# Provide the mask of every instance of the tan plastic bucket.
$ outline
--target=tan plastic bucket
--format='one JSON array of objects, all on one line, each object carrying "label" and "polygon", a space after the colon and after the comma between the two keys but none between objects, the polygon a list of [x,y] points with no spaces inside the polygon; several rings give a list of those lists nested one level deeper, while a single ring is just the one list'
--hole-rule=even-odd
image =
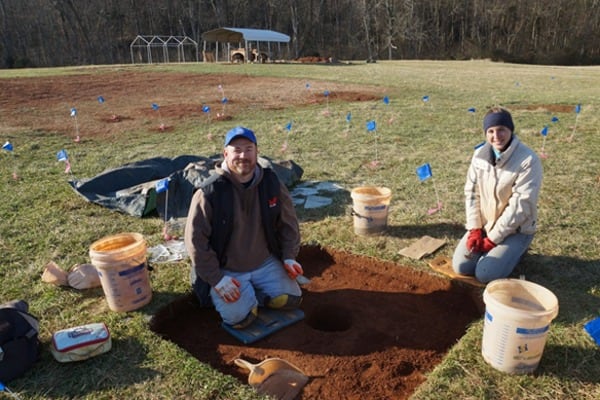
[{"label": "tan plastic bucket", "polygon": [[378,234],[386,230],[389,207],[391,196],[391,189],[384,187],[367,186],[354,188],[351,192],[351,197],[353,200],[353,210],[354,232],[358,235],[371,235]]},{"label": "tan plastic bucket", "polygon": [[103,238],[93,243],[90,247],[89,253],[92,263],[98,271],[103,290],[110,309],[114,311],[124,312],[138,309],[151,301],[152,291],[150,286],[146,255],[146,243],[142,235],[138,233],[123,233]]},{"label": "tan plastic bucket", "polygon": [[500,279],[490,282],[486,287],[483,297],[486,306],[483,335],[482,354],[485,361],[496,369],[505,372],[519,374],[530,373],[536,370],[542,356],[551,321],[558,315],[558,301],[556,297],[550,290],[532,282],[516,279]]}]

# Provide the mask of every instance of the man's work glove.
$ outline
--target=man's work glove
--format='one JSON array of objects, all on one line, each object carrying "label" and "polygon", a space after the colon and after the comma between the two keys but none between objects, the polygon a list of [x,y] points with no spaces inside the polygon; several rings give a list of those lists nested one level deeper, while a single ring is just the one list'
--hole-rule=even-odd
[{"label": "man's work glove", "polygon": [[284,260],[284,267],[290,279],[295,280],[297,276],[302,275],[303,275],[303,270],[300,264],[296,261],[292,259],[288,259]]},{"label": "man's work glove", "polygon": [[239,287],[241,286],[240,282],[236,279],[226,275],[214,286],[215,290],[221,297],[225,302],[230,303],[237,301],[240,297],[240,292]]},{"label": "man's work glove", "polygon": [[472,253],[476,252],[480,252],[483,244],[483,233],[482,229],[471,229],[467,238],[467,249]]},{"label": "man's work glove", "polygon": [[483,242],[481,248],[481,252],[486,253],[487,253],[495,247],[496,247],[496,244],[493,242],[487,237],[483,239]]}]

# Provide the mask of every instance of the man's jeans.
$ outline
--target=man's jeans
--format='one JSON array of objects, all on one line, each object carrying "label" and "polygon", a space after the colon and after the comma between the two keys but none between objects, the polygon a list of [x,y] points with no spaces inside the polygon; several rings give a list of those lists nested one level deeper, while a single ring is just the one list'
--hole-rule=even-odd
[{"label": "man's jeans", "polygon": [[273,298],[283,294],[287,294],[297,296],[301,296],[302,292],[297,282],[289,277],[281,262],[276,257],[270,256],[255,270],[248,272],[236,272],[227,270],[223,270],[224,274],[237,279],[241,284],[240,289],[241,296],[236,302],[230,303],[225,302],[216,292],[212,287],[210,293],[213,304],[225,323],[233,325],[243,320],[250,312],[253,308],[264,304],[265,299],[269,298]]}]

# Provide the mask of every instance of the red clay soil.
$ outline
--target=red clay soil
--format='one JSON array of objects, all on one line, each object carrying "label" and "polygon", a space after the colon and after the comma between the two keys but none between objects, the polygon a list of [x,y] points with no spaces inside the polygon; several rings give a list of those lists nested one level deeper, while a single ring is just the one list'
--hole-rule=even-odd
[{"label": "red clay soil", "polygon": [[311,283],[303,287],[304,299],[301,308],[305,314],[305,319],[252,344],[246,345],[236,340],[220,327],[220,318],[214,309],[200,307],[193,295],[182,297],[162,309],[152,318],[151,329],[163,337],[179,345],[195,357],[225,374],[232,375],[247,384],[248,371],[236,366],[232,360],[240,357],[255,364],[269,357],[280,357],[299,367],[310,379],[297,399],[407,399],[425,379],[425,374],[441,361],[449,348],[463,335],[468,324],[482,315],[481,291],[468,286],[453,285],[450,280],[425,272],[383,261],[314,246],[303,247],[299,258]]},{"label": "red clay soil", "polygon": [[[234,75],[236,66],[231,66],[231,74],[207,74],[140,72],[130,68],[120,72],[117,67],[113,72],[75,74],[66,76],[0,79],[0,128],[5,134],[24,129],[37,132],[53,132],[75,136],[78,128],[82,142],[91,136],[112,138],[116,135],[146,127],[149,132],[160,133],[177,129],[182,120],[216,123],[226,121],[238,121],[243,124],[240,113],[258,109],[282,109],[297,106],[339,101],[343,102],[378,101],[383,96],[376,91],[382,90],[357,85],[329,83],[312,81],[308,90],[306,80],[257,77],[245,75]],[[71,115],[71,108],[77,109],[76,121]],[[209,106],[210,112],[203,111],[204,106]],[[97,100],[100,95],[105,100],[101,103]],[[158,110],[152,107],[152,103],[159,105]]]}]

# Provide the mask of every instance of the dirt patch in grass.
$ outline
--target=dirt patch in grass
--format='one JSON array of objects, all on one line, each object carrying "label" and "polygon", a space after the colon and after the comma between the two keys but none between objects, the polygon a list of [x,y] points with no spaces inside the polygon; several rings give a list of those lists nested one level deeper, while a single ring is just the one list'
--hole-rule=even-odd
[{"label": "dirt patch in grass", "polygon": [[214,309],[201,308],[192,295],[180,298],[158,312],[151,321],[151,329],[166,339],[173,341],[203,362],[246,383],[248,372],[236,366],[232,360],[240,357],[255,364],[269,357],[280,357],[300,367],[310,378],[299,398],[306,399],[407,399],[425,379],[425,374],[441,361],[449,348],[463,335],[468,324],[482,315],[481,291],[468,286],[454,285],[448,280],[429,273],[383,261],[314,246],[304,246],[299,258],[311,283],[304,287],[304,300],[301,307],[305,314],[305,319],[252,344],[245,345],[235,339],[220,327],[220,318]]},{"label": "dirt patch in grass", "polygon": [[[82,139],[92,136],[111,136],[145,128],[149,132],[162,132],[175,129],[183,120],[214,123],[236,121],[243,124],[239,114],[257,109],[274,110],[291,107],[330,102],[352,102],[375,101],[381,98],[376,89],[356,85],[312,82],[308,86],[305,80],[256,77],[245,75],[136,72],[127,71],[50,77],[0,79],[0,127],[6,132],[25,130],[40,132],[54,132],[72,135],[78,128]],[[71,108],[78,110],[75,118],[71,116]]]}]

